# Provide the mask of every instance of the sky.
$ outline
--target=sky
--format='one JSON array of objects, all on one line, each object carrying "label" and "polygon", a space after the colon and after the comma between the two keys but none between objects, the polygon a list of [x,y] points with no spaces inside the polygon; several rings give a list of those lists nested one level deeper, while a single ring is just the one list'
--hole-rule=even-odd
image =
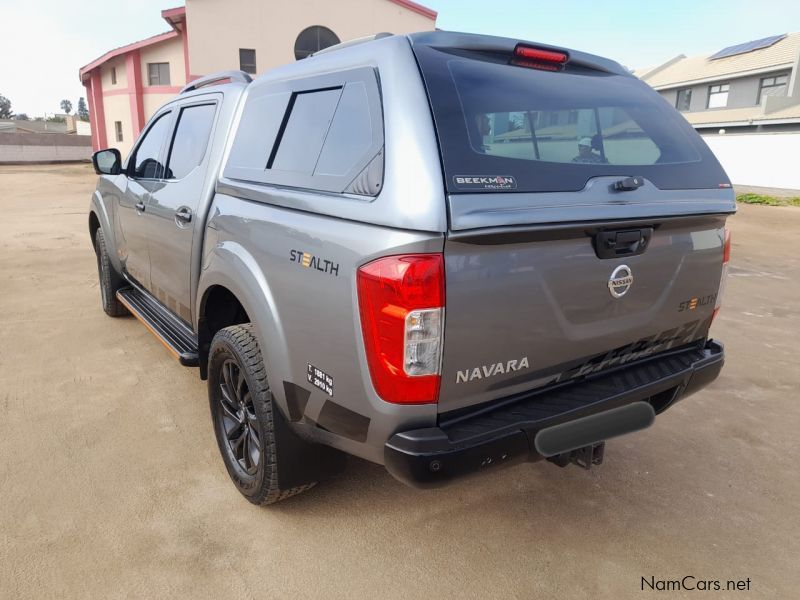
[{"label": "sky", "polygon": [[[796,0],[660,0],[567,0],[542,2],[535,0],[417,0],[440,13],[436,25],[442,29],[490,34],[541,42],[589,52],[615,59],[627,67],[636,68],[657,65],[681,53],[688,55],[709,54],[727,46],[777,34],[800,30],[800,3]],[[78,69],[111,49],[169,30],[169,25],[160,18],[160,10],[181,5],[181,0],[80,0],[74,3],[61,0],[0,0],[0,13],[3,25],[0,29],[0,94],[10,98],[14,112],[25,112],[31,117],[58,112],[61,99],[70,99],[74,107],[85,92],[78,79]],[[389,0],[362,0],[366,2],[381,2]]]}]

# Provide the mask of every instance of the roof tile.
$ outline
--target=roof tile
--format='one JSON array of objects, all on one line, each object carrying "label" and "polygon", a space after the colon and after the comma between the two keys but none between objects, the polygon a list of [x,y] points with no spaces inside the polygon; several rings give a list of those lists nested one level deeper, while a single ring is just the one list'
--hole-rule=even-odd
[{"label": "roof tile", "polygon": [[786,35],[787,37],[766,48],[711,61],[707,56],[699,56],[684,58],[649,76],[643,72],[645,82],[657,89],[668,88],[710,78],[732,76],[770,68],[790,67],[796,59],[800,50],[800,31]]}]

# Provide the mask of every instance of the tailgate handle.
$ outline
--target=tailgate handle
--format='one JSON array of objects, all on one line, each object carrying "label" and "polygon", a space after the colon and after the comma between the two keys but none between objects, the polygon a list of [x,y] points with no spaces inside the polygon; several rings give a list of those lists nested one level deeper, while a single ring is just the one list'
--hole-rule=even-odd
[{"label": "tailgate handle", "polygon": [[641,177],[628,177],[617,181],[612,185],[612,189],[616,191],[631,191],[643,186],[644,184],[644,179]]},{"label": "tailgate handle", "polygon": [[594,245],[597,256],[602,259],[637,255],[643,253],[647,247],[652,234],[653,229],[650,227],[640,229],[617,231],[600,231],[594,237]]}]

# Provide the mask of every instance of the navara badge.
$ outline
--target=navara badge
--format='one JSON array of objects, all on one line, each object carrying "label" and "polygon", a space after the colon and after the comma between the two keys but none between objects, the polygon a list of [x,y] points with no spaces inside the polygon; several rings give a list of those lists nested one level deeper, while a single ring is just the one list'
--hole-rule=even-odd
[{"label": "navara badge", "polygon": [[633,281],[633,277],[631,269],[626,265],[620,265],[613,270],[608,282],[608,287],[612,296],[616,298],[620,298],[628,292],[632,285]]}]

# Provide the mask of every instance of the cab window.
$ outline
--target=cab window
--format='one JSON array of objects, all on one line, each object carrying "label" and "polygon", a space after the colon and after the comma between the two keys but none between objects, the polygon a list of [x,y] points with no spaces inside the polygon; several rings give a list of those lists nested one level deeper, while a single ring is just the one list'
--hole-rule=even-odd
[{"label": "cab window", "polygon": [[208,145],[217,104],[203,104],[184,107],[180,112],[168,159],[165,179],[181,179],[185,177],[201,163]]},{"label": "cab window", "polygon": [[171,112],[166,112],[158,117],[153,123],[142,138],[136,149],[131,162],[133,166],[130,176],[139,179],[160,179],[164,171],[163,166],[159,161],[162,149],[169,129],[170,121],[169,116]]}]

